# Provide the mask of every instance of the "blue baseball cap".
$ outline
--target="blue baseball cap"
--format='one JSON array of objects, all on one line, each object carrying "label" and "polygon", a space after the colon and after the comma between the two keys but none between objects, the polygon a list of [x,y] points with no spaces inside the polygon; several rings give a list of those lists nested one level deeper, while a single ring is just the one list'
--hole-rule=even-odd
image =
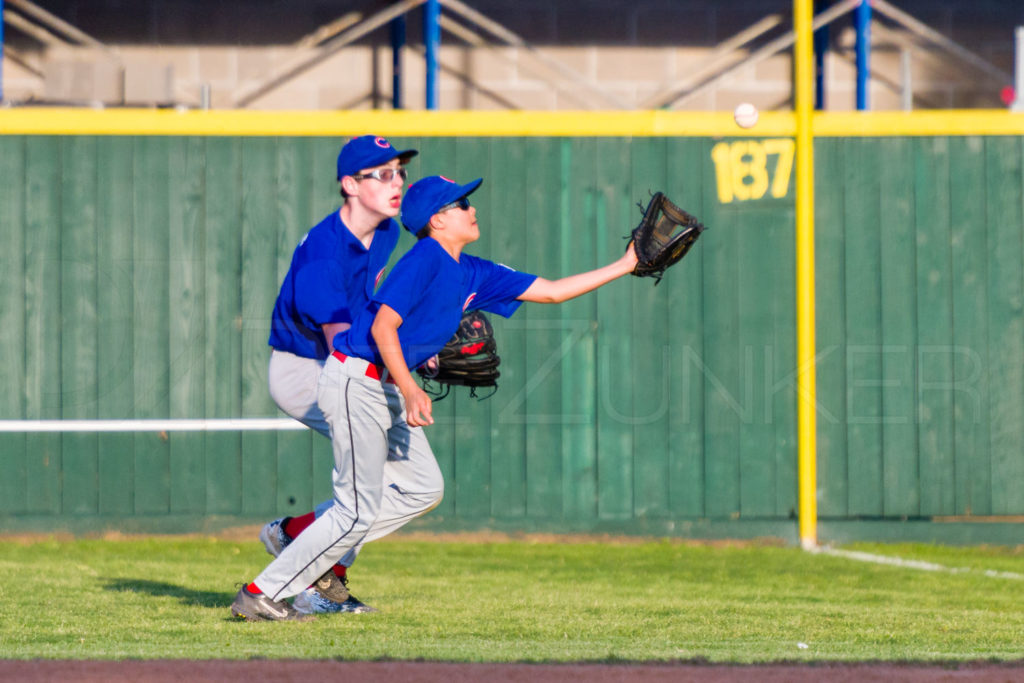
[{"label": "blue baseball cap", "polygon": [[463,185],[443,176],[429,176],[414,182],[407,190],[401,204],[401,220],[406,229],[415,234],[426,226],[433,215],[443,206],[473,193],[482,184],[482,177]]},{"label": "blue baseball cap", "polygon": [[418,154],[417,150],[412,149],[401,151],[394,148],[386,138],[373,135],[366,135],[353,138],[341,148],[337,161],[337,174],[338,180],[347,175],[357,175],[360,170],[376,167],[398,158],[404,163]]}]

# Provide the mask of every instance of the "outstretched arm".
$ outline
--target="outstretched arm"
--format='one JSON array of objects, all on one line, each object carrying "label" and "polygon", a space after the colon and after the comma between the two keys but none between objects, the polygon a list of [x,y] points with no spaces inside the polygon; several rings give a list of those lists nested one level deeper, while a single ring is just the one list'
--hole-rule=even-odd
[{"label": "outstretched arm", "polygon": [[402,318],[396,311],[385,304],[382,304],[371,327],[371,333],[376,343],[382,359],[396,385],[402,393],[406,403],[406,422],[413,427],[433,424],[431,399],[418,385],[408,369],[400,344],[397,330],[402,323]]},{"label": "outstretched arm", "polygon": [[560,303],[594,290],[624,275],[631,273],[637,264],[637,259],[632,242],[623,256],[614,262],[604,267],[555,280],[548,280],[538,277],[517,299],[524,301],[543,303]]}]

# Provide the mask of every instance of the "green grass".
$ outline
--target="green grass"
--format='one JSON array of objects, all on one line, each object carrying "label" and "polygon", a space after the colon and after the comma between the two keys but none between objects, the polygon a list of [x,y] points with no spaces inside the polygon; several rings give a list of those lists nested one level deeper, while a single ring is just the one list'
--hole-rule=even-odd
[{"label": "green grass", "polygon": [[[875,565],[769,545],[704,545],[663,542],[623,543],[461,543],[395,539],[369,544],[352,571],[352,592],[382,612],[368,615],[323,615],[314,623],[247,623],[231,620],[228,607],[240,582],[253,578],[269,560],[258,541],[236,542],[203,538],[152,538],[148,539],[3,542],[0,549],[0,658],[265,658],[414,659],[461,661],[662,661],[701,658],[716,662],[899,660],[929,661],[1014,660],[1024,658],[1024,580],[986,577],[982,572],[943,573]],[[960,567],[1024,574],[1024,549],[859,545],[850,548]]]}]

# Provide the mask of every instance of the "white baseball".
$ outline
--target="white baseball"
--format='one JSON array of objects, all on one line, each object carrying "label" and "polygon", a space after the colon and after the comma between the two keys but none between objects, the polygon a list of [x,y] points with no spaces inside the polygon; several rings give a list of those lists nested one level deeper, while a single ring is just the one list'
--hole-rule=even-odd
[{"label": "white baseball", "polygon": [[743,128],[750,128],[756,124],[759,116],[757,108],[752,103],[741,103],[734,109],[734,119],[737,125]]}]

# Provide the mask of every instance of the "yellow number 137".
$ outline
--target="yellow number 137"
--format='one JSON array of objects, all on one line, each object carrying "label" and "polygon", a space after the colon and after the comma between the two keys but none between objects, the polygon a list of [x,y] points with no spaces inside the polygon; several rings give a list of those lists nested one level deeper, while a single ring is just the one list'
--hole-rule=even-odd
[{"label": "yellow number 137", "polygon": [[[761,141],[751,140],[718,143],[713,148],[711,154],[715,167],[719,200],[723,203],[760,199],[770,190],[772,197],[781,198],[786,196],[792,171],[795,145],[792,139],[779,138]],[[771,154],[779,156],[774,171],[774,177],[769,178],[768,158]]]}]

